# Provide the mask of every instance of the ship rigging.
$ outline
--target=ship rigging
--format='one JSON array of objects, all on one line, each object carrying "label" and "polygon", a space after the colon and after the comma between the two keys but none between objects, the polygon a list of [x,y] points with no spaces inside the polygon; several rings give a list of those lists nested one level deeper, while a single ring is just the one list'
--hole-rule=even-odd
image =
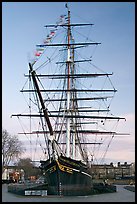
[{"label": "ship rigging", "polygon": [[[55,24],[46,25],[44,29],[50,29],[50,31],[43,43],[36,45],[36,50],[35,57],[29,61],[29,73],[24,76],[28,78],[29,85],[29,89],[24,86],[20,93],[28,94],[29,103],[28,101],[29,112],[11,115],[20,118],[29,118],[30,122],[30,131],[23,130],[22,134],[29,135],[33,145],[36,138],[36,146],[39,142],[40,147],[43,147],[44,157],[39,157],[41,165],[40,167],[48,182],[48,188],[49,194],[54,194],[58,195],[61,191],[63,195],[86,195],[90,193],[92,186],[92,176],[90,173],[89,168],[92,162],[96,161],[97,157],[95,149],[99,151],[104,142],[109,138],[109,141],[106,147],[108,149],[113,138],[118,135],[126,135],[123,133],[118,133],[115,126],[114,130],[112,130],[111,121],[117,121],[124,119],[123,117],[114,116],[109,109],[113,98],[117,90],[114,87],[110,79],[110,78],[113,73],[107,73],[100,70],[92,63],[91,53],[88,48],[100,45],[102,43],[89,40],[87,43],[87,39],[82,42],[76,42],[73,33],[75,27],[79,28],[87,26],[92,27],[94,23],[71,23],[71,16],[69,7],[67,5],[67,15],[61,15],[59,21]],[[60,37],[62,33],[67,34],[62,38]],[[39,155],[38,150],[35,149],[36,154]],[[106,154],[106,150],[103,156],[103,158]],[[87,47],[89,51],[85,51]],[[55,53],[59,50],[59,54]],[[109,88],[105,87],[109,84]],[[86,54],[88,58],[85,57]]]}]

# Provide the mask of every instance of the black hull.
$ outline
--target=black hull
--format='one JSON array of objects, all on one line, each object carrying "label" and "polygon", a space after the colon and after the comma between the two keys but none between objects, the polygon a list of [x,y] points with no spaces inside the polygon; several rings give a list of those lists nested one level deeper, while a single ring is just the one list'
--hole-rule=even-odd
[{"label": "black hull", "polygon": [[44,163],[42,161],[42,167],[44,174],[45,172],[46,179],[48,183],[48,194],[57,195],[89,195],[93,186],[92,184],[92,180],[91,176],[87,173],[86,166],[83,166],[82,163],[65,157],[59,157],[58,160],[53,160],[50,164],[49,161]]}]

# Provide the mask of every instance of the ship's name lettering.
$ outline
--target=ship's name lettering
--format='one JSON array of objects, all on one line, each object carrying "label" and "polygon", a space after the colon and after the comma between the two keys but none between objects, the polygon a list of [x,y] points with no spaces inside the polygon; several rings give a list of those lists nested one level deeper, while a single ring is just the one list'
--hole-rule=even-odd
[{"label": "ship's name lettering", "polygon": [[49,169],[47,170],[51,173],[54,172],[56,170],[56,166],[55,165]]},{"label": "ship's name lettering", "polygon": [[71,173],[72,175],[73,171],[72,168],[62,165],[57,161],[57,162],[59,169],[65,172]]}]

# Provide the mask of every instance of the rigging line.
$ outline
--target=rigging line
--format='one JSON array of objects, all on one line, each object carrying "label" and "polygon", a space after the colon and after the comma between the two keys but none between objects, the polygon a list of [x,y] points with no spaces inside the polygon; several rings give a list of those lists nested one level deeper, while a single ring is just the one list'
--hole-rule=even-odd
[{"label": "rigging line", "polygon": [[[90,34],[91,32],[92,26],[90,26],[88,32],[88,36],[87,34],[88,38],[87,36],[87,42],[88,40],[92,41],[92,40],[89,39]],[[93,42],[94,42],[95,41],[93,41]]]},{"label": "rigging line", "polygon": [[[81,86],[84,86],[82,87],[88,89],[88,87],[86,86],[81,82],[79,81],[81,80],[77,80],[78,87],[80,83]],[[98,95],[96,96],[100,97],[100,94],[96,93],[93,94]],[[88,92],[85,91],[84,94],[88,95],[87,94],[89,95]],[[81,88],[81,90],[82,90],[82,89]]]},{"label": "rigging line", "polygon": [[90,61],[87,63],[89,63],[98,70],[106,74],[108,73],[106,72],[92,63]]},{"label": "rigging line", "polygon": [[20,117],[17,116],[19,122],[23,132],[26,137],[31,144],[31,141],[25,131],[21,122]]},{"label": "rigging line", "polygon": [[[35,160],[35,153],[36,155],[38,141],[39,135],[37,133],[37,138],[35,143],[34,154],[34,159],[32,160]],[[39,130],[39,129],[38,128],[38,130]]]},{"label": "rigging line", "polygon": [[[30,98],[31,102],[36,106],[38,105]],[[33,92],[32,94],[34,94]]]},{"label": "rigging line", "polygon": [[111,129],[111,130],[115,130],[115,132],[118,126],[119,120],[117,120],[116,124],[115,122],[112,128]]},{"label": "rigging line", "polygon": [[[103,129],[103,130],[107,131],[108,129],[108,127],[107,129],[103,123],[103,127],[101,124],[100,126],[98,122],[97,128]],[[114,129],[112,127],[110,131]],[[102,121],[101,120],[101,122],[102,122]]]},{"label": "rigging line", "polygon": [[[109,109],[111,102],[111,98],[108,106],[105,100],[103,100],[103,102],[104,104],[107,109]],[[107,82],[107,77],[105,77],[104,84],[103,84],[101,89],[103,90],[104,87],[105,89],[106,80]],[[110,114],[108,113],[107,111],[106,116]],[[105,124],[105,122],[102,123]],[[115,89],[115,88],[114,87],[114,89]],[[102,93],[101,92],[101,94],[102,94]],[[105,121],[106,121],[106,120],[105,119]]]},{"label": "rigging line", "polygon": [[[31,92],[29,92],[29,112],[31,116],[31,99],[30,101],[31,97]],[[30,116],[29,123],[29,131],[31,132],[32,131],[31,128],[31,120],[32,120]],[[29,74],[29,90],[31,87],[31,77]],[[30,147],[31,161],[32,159],[32,147],[30,143]],[[30,141],[31,139],[31,133],[30,135]]]},{"label": "rigging line", "polygon": [[[83,21],[89,23],[91,23],[89,20],[85,19],[80,16],[76,14],[72,11],[71,10],[71,14],[77,17]],[[92,26],[92,25],[91,24],[91,26]]]},{"label": "rigging line", "polygon": [[103,91],[103,87],[104,88],[106,83],[107,77],[105,77],[104,84],[102,84],[102,88],[101,88]]},{"label": "rigging line", "polygon": [[[61,81],[57,84],[59,85],[55,88],[58,89],[60,87]],[[56,109],[53,102],[52,103],[52,104],[55,109],[56,111]],[[52,96],[56,96],[56,92],[55,94]]]},{"label": "rigging line", "polygon": [[[50,60],[45,61],[44,63],[37,67],[36,71],[45,66],[48,64],[48,61],[50,62],[53,60],[58,56],[58,54],[55,57],[51,59],[51,57],[53,57],[57,50],[58,50],[58,47],[55,48],[54,52],[52,53],[51,56],[49,57]],[[45,50],[47,50],[48,49],[48,47],[46,47],[47,49],[44,50],[45,53]],[[63,42],[64,39],[61,42]],[[47,63],[47,64],[46,63]],[[46,65],[45,64],[46,64]]]},{"label": "rigging line", "polygon": [[[78,143],[78,147],[79,149],[78,150],[80,150],[80,153],[83,159],[84,159],[84,162],[86,158],[85,158],[85,152],[84,149],[86,145],[84,146],[84,148],[82,148],[82,146],[80,145],[80,139],[76,130],[76,136],[77,136],[77,139],[79,143]],[[76,114],[79,115],[79,112],[77,111],[77,112],[75,112],[75,116]],[[76,100],[76,106],[78,108],[78,104]],[[80,127],[82,131],[82,125]],[[74,148],[77,150],[76,148],[77,146]],[[75,95],[77,95],[76,92]],[[81,119],[80,120],[81,121]],[[83,136],[82,137],[83,138]],[[83,141],[84,142],[84,140]],[[77,130],[77,129],[76,129]],[[83,134],[82,134],[83,135]]]},{"label": "rigging line", "polygon": [[[93,66],[93,67],[102,72],[106,74],[108,73],[106,72],[92,63],[93,62],[89,61],[87,62]],[[88,59],[87,58],[83,58],[83,56],[81,56],[81,54],[77,51],[76,51],[78,55],[84,59]],[[90,58],[89,57],[89,59],[90,59]]]},{"label": "rigging line", "polygon": [[[109,78],[107,74],[106,76],[106,80],[105,78],[104,85],[103,85],[104,87],[107,80],[108,79],[113,89],[115,90],[114,84],[113,86],[111,79],[110,81],[110,76]],[[102,89],[103,89],[103,88],[102,87]]]},{"label": "rigging line", "polygon": [[[48,141],[48,137],[44,132],[43,136],[44,136],[46,146],[48,151],[48,156],[50,154],[49,150]],[[43,133],[45,129],[44,126],[45,128],[44,122],[41,116],[40,118],[41,122],[41,126],[43,130]],[[42,147],[41,143],[40,146]],[[40,123],[40,122],[39,121],[39,123]],[[45,154],[45,151],[44,152]]]},{"label": "rigging line", "polygon": [[[113,96],[114,97],[110,98],[108,106],[107,103],[106,104],[104,99],[103,101],[107,109],[109,109],[109,107],[110,107],[115,95],[115,91],[113,94]],[[108,74],[104,83],[104,87],[107,79],[108,79],[113,89],[115,90],[115,88],[112,83],[109,77],[108,78]],[[111,115],[113,115],[112,113]],[[102,88],[103,90],[103,87]],[[108,116],[108,113],[107,114]]]},{"label": "rigging line", "polygon": [[[89,71],[88,73],[87,68],[82,68],[84,67],[79,64],[81,63],[78,63],[76,67],[76,70],[78,74],[81,74],[81,70],[82,70],[83,74],[85,70],[85,74],[89,74]],[[77,54],[77,53],[76,52],[76,54]],[[78,57],[77,58],[78,60]]]},{"label": "rigging line", "polygon": [[[55,56],[54,55],[56,52],[58,48],[57,46],[54,50],[54,51],[51,55],[50,57],[46,57],[49,59],[43,63],[39,66],[38,66],[36,70],[35,68],[36,71],[39,70],[39,69],[44,67],[45,66],[46,66],[53,60],[58,56],[58,54]],[[52,56],[53,58],[51,58]],[[46,63],[47,63],[47,64],[46,65]],[[53,56],[54,56],[54,57],[53,57]]]},{"label": "rigging line", "polygon": [[[55,141],[57,145],[57,146],[59,149],[60,153],[64,155],[65,157],[65,152],[64,154],[63,149],[61,149],[60,145]],[[56,149],[56,150],[58,154],[57,147]]]},{"label": "rigging line", "polygon": [[[88,58],[86,57],[84,57],[80,54],[81,50],[77,51],[79,50],[76,50],[77,53],[81,58],[86,59]],[[98,44],[96,44],[92,47],[94,52],[95,49],[97,49]],[[86,45],[85,48],[88,48],[88,45]],[[96,42],[89,40],[94,43]],[[90,58],[88,59],[91,59],[91,55]],[[85,40],[85,42],[86,42],[86,41]],[[90,50],[90,52],[91,52],[91,51]],[[84,54],[85,54],[85,53],[84,52]]]},{"label": "rigging line", "polygon": [[[66,82],[66,80],[64,80],[64,82],[63,89],[64,89]],[[60,106],[62,106],[61,101],[60,104],[59,111],[62,107]],[[61,99],[63,99],[63,95],[64,95],[62,91]],[[64,121],[65,113],[64,116],[62,119],[62,121]],[[59,138],[61,133],[60,133],[57,140],[57,142]],[[63,122],[61,128],[62,130],[63,127]],[[59,118],[58,116],[57,121],[58,123]],[[55,125],[55,129],[56,131],[56,126],[57,122]],[[64,110],[65,112],[65,107]],[[59,114],[58,113],[58,115],[59,115]]]},{"label": "rigging line", "polygon": [[[84,60],[90,60],[86,62],[88,63],[91,61],[91,57],[88,57],[88,58],[81,55],[80,52],[81,51],[76,51],[77,57],[77,59],[79,55],[81,59]],[[88,70],[84,69],[82,70],[86,70],[86,71]],[[97,46],[97,45],[96,44],[96,46]]]},{"label": "rigging line", "polygon": [[101,162],[103,162],[106,155],[109,147],[111,143],[113,138],[114,138],[114,135],[113,135],[110,140],[107,146],[106,151],[105,151],[103,156],[101,160]]},{"label": "rigging line", "polygon": [[[83,148],[81,146],[78,145],[78,146],[75,146],[76,151],[80,150],[82,158],[84,158]],[[77,140],[80,142],[79,137],[78,137],[78,134],[77,134]],[[70,141],[70,139],[69,140]],[[72,146],[74,146],[72,145]],[[77,133],[77,132],[76,132]]]},{"label": "rigging line", "polygon": [[43,55],[44,54],[46,49],[44,49],[44,50],[38,58],[38,60],[37,58],[35,64],[39,61],[40,57],[41,59]]},{"label": "rigging line", "polygon": [[[39,79],[37,75],[37,78],[43,89],[44,91],[44,87],[42,83]],[[52,104],[56,111],[56,108],[53,103],[52,101]],[[47,97],[50,98],[49,96],[50,95],[46,93]],[[54,94],[52,98],[56,95]],[[52,81],[53,81],[53,80],[52,79]],[[61,83],[61,82],[60,81],[60,83]],[[51,85],[50,84],[50,86],[51,86]],[[58,84],[58,86],[59,86],[59,85]],[[58,88],[58,87],[57,86],[57,88]],[[46,101],[46,100],[45,99],[45,101]],[[50,105],[50,102],[49,103]],[[48,107],[48,104],[47,105]]]},{"label": "rigging line", "polygon": [[[47,46],[42,53],[38,58],[38,59],[37,58],[35,64],[38,60],[39,61],[39,60],[43,55],[47,49],[46,50]],[[53,41],[56,36],[55,35],[52,39],[52,41],[50,43]],[[40,65],[39,67],[35,70],[39,69]]]},{"label": "rigging line", "polygon": [[29,103],[26,98],[24,93],[22,92],[23,97],[25,102],[26,102],[26,103],[29,108]]},{"label": "rigging line", "polygon": [[[113,137],[112,135],[108,145],[105,153],[104,152],[104,156],[102,156],[102,158],[101,163],[103,161],[105,157],[111,142],[114,137],[114,134]],[[116,128],[118,124],[118,123],[119,119],[116,124],[115,130]],[[106,137],[103,142],[108,139]],[[113,130],[113,126],[110,130],[110,131]],[[109,138],[109,137],[108,136],[108,138]]]},{"label": "rigging line", "polygon": [[97,48],[97,46],[94,46],[92,53],[92,55],[90,57],[91,59],[93,55],[94,55]]},{"label": "rigging line", "polygon": [[[37,132],[37,136],[36,145],[38,143],[41,148],[43,152],[44,155],[45,153],[45,147],[42,146],[43,143],[39,140],[38,142],[38,137],[40,140],[39,134]],[[38,124],[39,128],[38,129],[41,127],[40,120]],[[46,140],[44,136],[45,142],[47,141]],[[36,149],[35,147],[35,151],[36,153]],[[42,120],[41,124],[43,122]],[[42,126],[44,126],[43,123]],[[36,126],[36,125],[35,124],[35,126]],[[43,130],[44,132],[44,129]],[[47,145],[48,144],[46,144],[46,145]]]},{"label": "rigging line", "polygon": [[[57,52],[55,51],[59,48],[57,48],[54,50],[54,54],[53,52],[50,57],[46,57],[48,58],[48,61],[44,62],[43,64],[38,67],[39,68],[37,69],[42,68],[46,66],[58,57],[58,54],[53,57],[53,55]],[[51,58],[52,57],[54,58]],[[47,64],[46,65],[46,63],[47,63]]]},{"label": "rigging line", "polygon": [[[88,90],[88,87],[86,86],[81,82],[79,81],[81,80],[77,80],[77,84],[79,84]],[[96,96],[101,97],[100,95],[102,95],[98,93],[94,93]],[[88,92],[85,91],[84,94],[88,94],[89,96]],[[106,101],[104,99],[101,100]],[[99,99],[98,104],[100,101]],[[107,109],[109,108],[107,107],[106,105]],[[81,88],[81,90],[82,90],[82,89]],[[89,90],[90,90],[90,89],[89,88]],[[102,88],[102,90],[103,90],[103,89]]]},{"label": "rigging line", "polygon": [[62,121],[61,130],[59,134],[58,133],[58,138],[56,139],[58,143],[60,136],[62,135],[63,125],[64,127],[65,115],[65,108],[64,110],[64,115],[62,119],[61,118]]},{"label": "rigging line", "polygon": [[[43,148],[40,140],[38,142],[38,138],[40,138],[38,133],[37,132],[37,137],[35,151],[34,150],[35,154],[37,150],[37,144],[39,144],[43,152],[44,155],[45,153],[44,146]],[[39,121],[39,126],[38,131],[40,127],[40,123]]]},{"label": "rigging line", "polygon": [[[61,30],[63,28],[63,29],[68,29],[64,27],[60,27],[59,29],[60,29],[59,31],[61,31],[60,33],[58,32],[57,35],[55,36],[55,38],[58,36],[60,37],[60,35],[63,33],[62,37],[63,36],[63,38],[66,38],[64,36],[66,36],[64,34],[66,31],[63,30],[62,31]],[[64,39],[61,42],[63,42]],[[64,35],[64,36],[63,35]]]},{"label": "rigging line", "polygon": [[[88,38],[86,35],[82,34],[79,32],[75,30],[75,32],[79,34],[80,35],[85,38],[85,42],[88,41],[93,42],[97,42],[95,41],[94,41]],[[90,29],[91,29],[91,28],[90,27]],[[89,32],[90,32],[90,31],[89,30]]]},{"label": "rigging line", "polygon": [[[39,81],[40,84],[43,89],[44,91],[45,89],[41,81],[38,76],[36,76],[38,81]],[[45,96],[46,94],[48,99],[49,98],[48,94],[45,92]]]},{"label": "rigging line", "polygon": [[[114,89],[115,89],[115,88],[109,76],[107,74],[108,79],[110,82],[110,83]],[[113,73],[112,72],[112,74],[113,74]]]},{"label": "rigging line", "polygon": [[[94,138],[94,142],[96,143],[98,139],[97,134],[95,134]],[[94,153],[97,147],[96,146],[94,143],[92,151],[94,155]],[[98,126],[98,123],[95,125]],[[100,148],[100,144],[99,147],[98,148]],[[97,130],[97,127],[96,128]]]},{"label": "rigging line", "polygon": [[[113,97],[110,99],[109,106],[107,107],[109,110],[110,105],[111,107],[112,102],[114,99],[115,93],[113,93]],[[115,116],[114,115],[114,114],[111,113],[111,115]]]},{"label": "rigging line", "polygon": [[[98,140],[97,135],[96,133],[95,136],[95,142]],[[96,124],[96,129],[98,129],[99,123]],[[93,147],[93,153],[95,150],[95,143]],[[100,106],[102,105],[98,104],[100,105],[99,108],[100,110],[101,107]],[[98,150],[100,147],[99,145]],[[99,111],[98,114],[99,116]]]},{"label": "rigging line", "polygon": [[[51,64],[51,61],[55,59],[58,55],[57,55],[53,58],[51,60],[51,58],[55,53],[58,48],[56,48],[49,58],[48,59],[48,60],[43,63],[34,70],[36,71],[44,67],[45,66],[47,66],[50,62]],[[46,65],[46,63],[47,63],[47,64]]]},{"label": "rigging line", "polygon": [[[31,97],[30,99],[33,103],[34,104],[35,104],[37,108],[39,103],[36,92],[32,92],[34,93],[30,96],[33,96],[34,100],[34,102]],[[31,84],[32,90],[35,90],[34,84],[32,82]]]},{"label": "rigging line", "polygon": [[[53,104],[51,105],[53,106],[56,111],[57,109],[54,104],[54,103],[49,101],[49,104]],[[56,88],[58,89],[61,83],[61,80],[60,82]],[[56,93],[55,93],[52,98],[54,98],[56,95]],[[45,101],[46,101],[46,100],[45,99]],[[49,110],[49,112],[50,112],[50,111]]]},{"label": "rigging line", "polygon": [[96,148],[98,150],[95,150],[93,151],[94,159],[97,163],[98,164],[99,164],[99,160],[97,159],[99,151],[100,151],[101,147],[101,145],[98,145],[98,149]]},{"label": "rigging line", "polygon": [[[101,127],[101,129],[103,129],[103,130],[108,130],[105,128],[105,126],[104,126],[103,127],[99,125],[99,123],[97,123],[97,130],[98,128]],[[95,144],[93,148],[93,153],[96,151],[96,147],[95,147]],[[95,142],[99,139],[97,138],[97,134],[95,135]],[[101,137],[100,139],[103,140],[103,143],[107,138],[106,136],[105,139],[103,140],[103,137]],[[99,152],[99,150],[101,148],[100,145],[98,146],[98,152]],[[97,156],[97,153],[96,156]],[[104,124],[103,124],[104,125]]]},{"label": "rigging line", "polygon": [[[66,120],[65,119],[65,106],[64,109],[64,115],[62,119],[62,121]],[[66,84],[66,80],[64,80],[64,83],[63,88],[64,88]],[[59,133],[57,141],[59,140],[61,133]],[[60,101],[60,105],[59,109],[63,108],[62,107],[62,105]],[[64,122],[63,122],[61,128],[62,130],[63,128]],[[61,98],[63,98],[63,94],[64,95],[62,91],[62,95]],[[66,101],[64,105],[66,106]],[[59,114],[58,113],[58,115],[59,115]],[[59,117],[58,118],[59,120]]]},{"label": "rigging line", "polygon": [[[39,101],[38,96],[36,91],[35,95],[36,97],[35,98],[37,105],[37,106],[39,110],[40,116],[41,114],[41,110]],[[48,155],[50,155],[50,152],[48,144],[48,137],[44,132],[45,143],[47,147],[48,151]],[[43,131],[46,130],[44,128],[44,124],[43,119],[41,116],[40,118]],[[35,89],[35,86],[34,87]]]},{"label": "rigging line", "polygon": [[[80,145],[80,138],[78,137],[78,134],[77,134],[77,141],[78,141],[78,145],[75,146],[76,151],[80,153],[81,157],[84,159],[85,162],[85,156],[84,156],[84,151],[83,148],[81,147],[81,145]],[[69,142],[71,142],[71,139],[69,139]],[[73,148],[74,146],[73,144],[71,144]],[[76,132],[77,133],[77,131]],[[80,151],[80,152],[79,151]]]},{"label": "rigging line", "polygon": [[[44,133],[43,135],[44,137],[46,146],[48,151],[48,156],[50,153],[48,143],[48,136]],[[43,127],[45,127],[44,122],[42,119],[42,117],[39,119],[41,120],[41,124],[43,131],[46,129]],[[42,147],[41,143],[40,146]],[[46,149],[45,147],[44,150]],[[45,150],[44,153],[45,155]]]},{"label": "rigging line", "polygon": [[[112,102],[112,99],[110,99],[110,102],[108,107],[107,102],[104,102],[109,100],[106,100],[102,99],[104,104],[107,109],[109,109],[110,106]],[[77,83],[78,83],[84,87],[87,88],[87,87],[82,84],[84,83],[81,83],[78,79]],[[102,94],[95,93],[95,95],[100,96]],[[101,102],[99,101],[95,101],[100,105],[101,105]],[[113,96],[112,98],[114,98],[114,93]],[[103,91],[103,87],[102,85],[102,89]],[[87,94],[86,91],[85,93]],[[107,79],[107,78],[106,77],[106,79]],[[108,114],[108,113],[107,112],[107,114]]]},{"label": "rigging line", "polygon": [[23,90],[28,82],[29,78],[28,77],[23,87],[22,86],[22,90]]}]

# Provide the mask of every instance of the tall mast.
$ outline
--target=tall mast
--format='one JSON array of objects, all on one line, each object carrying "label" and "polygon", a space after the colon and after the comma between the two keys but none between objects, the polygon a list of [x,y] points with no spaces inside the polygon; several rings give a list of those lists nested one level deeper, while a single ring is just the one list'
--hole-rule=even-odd
[{"label": "tall mast", "polygon": [[[71,62],[70,47],[70,37],[71,33],[70,24],[70,11],[68,8],[68,26],[67,35],[68,37],[67,42],[68,40],[67,44],[68,42],[67,53],[67,70],[68,74],[67,85],[67,91],[68,89],[67,94],[67,115],[70,115],[70,74]],[[70,155],[70,117],[67,117],[67,125],[66,140],[66,156],[69,157]]]},{"label": "tall mast", "polygon": [[[75,150],[76,142],[76,126],[77,120],[75,117],[73,123],[73,128],[74,132],[72,136],[72,158],[75,159],[76,154]],[[73,44],[72,51],[72,74],[71,72],[72,76],[72,88],[75,88],[75,82],[74,75],[75,74],[74,70],[75,72],[74,67],[75,69],[74,60],[74,46]],[[74,100],[76,96],[76,94],[74,91],[72,94],[72,108],[73,114],[76,114],[76,110],[75,112],[74,109],[75,111],[76,101]],[[74,44],[74,39],[72,39],[73,41]]]},{"label": "tall mast", "polygon": [[53,149],[49,150],[49,147],[48,147],[49,156],[50,159],[51,153],[52,152],[49,152],[50,151],[54,152],[53,147],[53,129],[50,121],[49,118],[46,107],[45,106],[40,90],[35,76],[36,75],[34,70],[33,69],[32,65],[29,63],[30,73],[31,73],[34,84],[36,90],[40,101],[44,116],[46,123],[47,123],[51,138],[50,136],[50,138],[48,142],[51,142],[52,148]]},{"label": "tall mast", "polygon": [[53,135],[53,131],[48,115],[47,110],[44,103],[40,90],[35,76],[35,71],[33,69],[31,64],[29,63],[30,70],[34,84],[39,97],[42,108],[44,115],[46,121],[49,129],[50,135]]}]

